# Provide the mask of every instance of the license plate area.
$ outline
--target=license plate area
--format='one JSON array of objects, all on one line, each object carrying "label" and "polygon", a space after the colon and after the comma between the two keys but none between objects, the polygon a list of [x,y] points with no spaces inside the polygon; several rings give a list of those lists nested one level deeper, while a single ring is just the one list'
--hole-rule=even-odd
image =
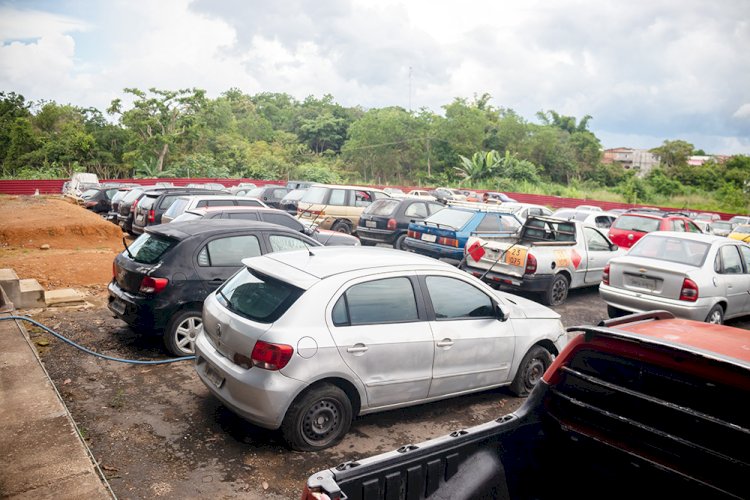
[{"label": "license plate area", "polygon": [[422,233],[421,238],[421,240],[429,242],[435,242],[437,238],[436,235],[427,233]]},{"label": "license plate area", "polygon": [[207,362],[206,362],[205,366],[204,375],[215,387],[220,388],[223,384],[225,379],[218,371]]},{"label": "license plate area", "polygon": [[109,309],[116,313],[120,315],[124,315],[126,310],[126,305],[124,301],[118,298],[116,298],[109,303]]},{"label": "license plate area", "polygon": [[365,221],[365,226],[369,228],[375,228],[377,227],[377,223],[374,221],[369,220]]},{"label": "license plate area", "polygon": [[652,291],[656,290],[656,279],[652,278],[644,277],[640,276],[628,275],[627,278],[627,283],[630,287],[642,289]]},{"label": "license plate area", "polygon": [[525,263],[526,257],[527,252],[525,248],[510,248],[505,255],[505,263],[511,266],[520,267],[524,267]]}]

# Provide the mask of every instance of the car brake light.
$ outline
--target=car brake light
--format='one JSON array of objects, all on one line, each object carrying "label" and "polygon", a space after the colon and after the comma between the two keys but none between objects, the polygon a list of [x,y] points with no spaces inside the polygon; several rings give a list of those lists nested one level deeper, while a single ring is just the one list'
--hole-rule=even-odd
[{"label": "car brake light", "polygon": [[689,278],[685,278],[683,282],[681,291],[680,292],[679,300],[694,302],[698,300],[699,296],[699,290],[697,284]]},{"label": "car brake light", "polygon": [[602,283],[606,285],[609,285],[610,267],[609,263],[604,267],[603,272],[602,279]]},{"label": "car brake light", "polygon": [[397,220],[392,218],[388,220],[386,228],[389,230],[395,230],[397,227]]},{"label": "car brake light", "polygon": [[148,215],[148,221],[152,223],[155,222],[155,211],[154,209],[150,209]]},{"label": "car brake light", "polygon": [[536,272],[537,268],[537,259],[530,253],[528,253],[527,256],[525,271],[525,274],[533,274]]},{"label": "car brake light", "polygon": [[157,278],[149,276],[145,276],[142,281],[139,290],[142,293],[149,294],[153,294],[161,292],[168,285],[169,281],[167,278]]},{"label": "car brake light", "polygon": [[441,237],[437,239],[438,244],[455,247],[458,248],[459,246],[459,241],[456,239],[444,237]]},{"label": "car brake light", "polygon": [[279,370],[285,367],[290,360],[294,352],[293,347],[289,345],[268,343],[263,341],[258,340],[255,345],[252,352],[251,357],[254,366],[270,370]]},{"label": "car brake light", "polygon": [[408,229],[407,234],[408,237],[418,239],[418,232],[413,230],[409,230]]}]

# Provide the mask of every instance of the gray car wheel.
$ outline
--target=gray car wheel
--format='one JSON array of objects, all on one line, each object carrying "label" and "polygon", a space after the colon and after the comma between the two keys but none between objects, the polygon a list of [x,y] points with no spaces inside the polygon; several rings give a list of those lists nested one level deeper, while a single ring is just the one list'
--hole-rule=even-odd
[{"label": "gray car wheel", "polygon": [[559,274],[554,277],[548,289],[543,296],[543,301],[545,305],[554,306],[562,304],[567,297],[569,288],[569,281],[563,274]]},{"label": "gray car wheel", "polygon": [[719,304],[715,304],[709,312],[704,322],[715,324],[723,324],[724,314],[724,308]]},{"label": "gray car wheel", "polygon": [[175,356],[189,356],[194,354],[194,344],[198,334],[202,325],[202,316],[201,311],[195,310],[186,310],[178,313],[171,319],[164,333],[164,340],[167,350]]},{"label": "gray car wheel", "polygon": [[552,362],[552,354],[546,349],[538,345],[534,345],[527,353],[522,360],[515,377],[510,387],[511,391],[517,395],[522,397],[527,396],[542,377],[545,372]]},{"label": "gray car wheel", "polygon": [[399,235],[393,244],[394,249],[401,250],[406,250],[403,245],[405,238],[406,240],[407,234],[405,233],[400,235]]},{"label": "gray car wheel", "polygon": [[338,387],[331,384],[324,384],[309,389],[305,392],[291,405],[284,418],[281,428],[285,439],[293,449],[301,451],[317,451],[334,445],[342,439],[348,431],[352,420],[352,404],[345,392]]},{"label": "gray car wheel", "polygon": [[344,221],[339,221],[335,223],[332,225],[331,230],[348,234],[352,234],[352,229],[349,223],[348,223]]}]

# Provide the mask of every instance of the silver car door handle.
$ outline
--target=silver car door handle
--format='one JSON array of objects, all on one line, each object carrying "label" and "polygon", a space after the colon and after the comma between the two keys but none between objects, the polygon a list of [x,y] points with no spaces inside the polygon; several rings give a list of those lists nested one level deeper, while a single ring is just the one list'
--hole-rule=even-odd
[{"label": "silver car door handle", "polygon": [[367,351],[368,347],[361,344],[359,344],[352,347],[347,348],[347,352],[352,353],[362,353]]},{"label": "silver car door handle", "polygon": [[435,344],[439,347],[449,347],[453,345],[454,343],[452,340],[448,339],[444,339],[441,341],[439,341]]}]

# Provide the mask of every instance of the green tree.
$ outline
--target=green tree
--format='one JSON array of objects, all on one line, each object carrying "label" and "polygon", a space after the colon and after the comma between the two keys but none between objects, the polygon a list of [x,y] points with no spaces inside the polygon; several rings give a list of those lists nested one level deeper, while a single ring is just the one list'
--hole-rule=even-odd
[{"label": "green tree", "polygon": [[108,109],[109,114],[120,115],[120,123],[137,134],[139,141],[138,153],[141,159],[146,159],[152,156],[156,158],[156,167],[158,172],[164,171],[166,158],[171,148],[175,147],[180,139],[192,132],[196,114],[205,101],[205,91],[199,89],[163,90],[152,88],[146,92],[136,88],[127,88],[123,91],[135,99],[130,109],[124,111],[121,99],[114,99]]},{"label": "green tree", "polygon": [[658,156],[660,161],[660,165],[664,168],[667,173],[671,173],[674,168],[687,165],[688,158],[693,153],[694,145],[682,140],[665,140],[661,146],[650,150],[650,152]]},{"label": "green tree", "polygon": [[470,159],[459,154],[460,164],[455,169],[464,180],[470,180],[475,181],[485,179],[491,176],[497,169],[502,159],[497,151],[493,150],[488,152],[482,151],[474,153]]}]

